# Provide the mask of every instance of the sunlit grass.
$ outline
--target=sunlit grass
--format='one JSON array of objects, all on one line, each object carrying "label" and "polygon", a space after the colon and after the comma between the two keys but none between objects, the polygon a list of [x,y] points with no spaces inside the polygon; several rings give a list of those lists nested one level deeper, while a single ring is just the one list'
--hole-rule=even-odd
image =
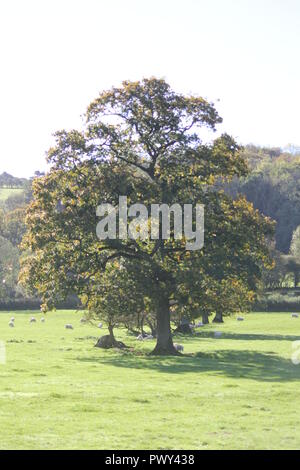
[{"label": "sunlit grass", "polygon": [[[300,447],[300,432],[298,424],[300,412],[299,390],[300,382],[300,366],[292,365],[291,358],[293,341],[300,340],[300,319],[292,319],[289,314],[250,314],[243,323],[229,318],[224,325],[212,325],[199,329],[199,335],[191,338],[177,337],[176,341],[184,345],[185,357],[151,358],[145,354],[153,348],[154,341],[140,342],[122,330],[116,335],[135,351],[124,352],[94,349],[97,336],[106,333],[93,326],[80,323],[81,313],[61,312],[47,314],[46,323],[40,323],[40,313],[0,313],[0,339],[6,343],[7,363],[0,366],[0,449],[214,449],[276,449],[294,449]],[[14,329],[9,328],[8,323],[12,315],[16,317]],[[64,330],[65,323],[72,323],[75,330]],[[39,321],[30,325],[29,319],[34,314]],[[216,329],[223,333],[220,339],[213,337]]]}]

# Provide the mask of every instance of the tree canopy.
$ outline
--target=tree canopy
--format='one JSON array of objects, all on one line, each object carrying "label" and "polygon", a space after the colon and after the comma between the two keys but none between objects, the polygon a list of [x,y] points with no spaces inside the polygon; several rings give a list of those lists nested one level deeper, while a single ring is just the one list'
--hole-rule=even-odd
[{"label": "tree canopy", "polygon": [[[32,253],[23,263],[22,281],[42,294],[45,309],[52,307],[58,298],[75,291],[90,309],[107,318],[109,301],[116,294],[111,290],[113,279],[124,294],[130,285],[131,292],[129,312],[136,310],[145,302],[157,318],[157,344],[153,354],[177,354],[173,346],[170,323],[170,304],[175,302],[179,306],[190,305],[194,316],[200,316],[202,308],[217,312],[221,307],[217,297],[227,298],[223,313],[229,313],[250,301],[262,274],[262,267],[270,263],[267,242],[273,231],[273,224],[243,198],[234,200],[216,185],[217,181],[229,181],[234,177],[246,176],[248,170],[240,148],[230,136],[225,134],[206,145],[201,138],[201,130],[206,127],[213,132],[221,120],[213,104],[200,97],[186,96],[174,92],[164,80],[152,78],[137,82],[124,82],[122,86],[102,93],[87,109],[85,127],[81,130],[61,131],[56,134],[56,145],[48,151],[48,160],[51,166],[50,172],[33,183],[34,198],[27,215],[28,231],[23,246]],[[96,239],[97,218],[96,209],[100,203],[108,203],[117,208],[120,195],[127,196],[129,205],[142,202],[146,207],[156,204],[205,205],[205,242],[203,250],[187,251],[185,238],[175,239],[173,227],[168,240],[164,239],[160,231],[158,239]],[[123,310],[116,305],[116,310],[121,315]],[[237,294],[228,299],[233,291]]]}]

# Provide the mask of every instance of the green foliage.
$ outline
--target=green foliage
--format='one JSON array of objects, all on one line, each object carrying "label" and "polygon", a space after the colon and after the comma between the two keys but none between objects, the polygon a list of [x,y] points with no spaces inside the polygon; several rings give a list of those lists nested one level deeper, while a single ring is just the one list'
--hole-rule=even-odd
[{"label": "green foliage", "polygon": [[25,208],[21,207],[15,209],[11,212],[3,213],[2,218],[2,222],[0,222],[0,233],[15,246],[18,246],[21,242],[26,230],[25,221]]},{"label": "green foliage", "polygon": [[278,147],[262,147],[256,146],[252,144],[247,144],[244,149],[244,156],[251,170],[256,170],[266,165],[275,164],[275,165],[284,163],[285,164],[299,162],[300,160],[300,152],[291,152],[290,149],[282,149]]},{"label": "green foliage", "polygon": [[13,292],[17,282],[19,269],[19,253],[17,248],[13,246],[11,242],[7,240],[0,236],[0,299],[11,296]]},{"label": "green foliage", "polygon": [[282,255],[281,257],[283,264],[285,267],[287,273],[292,273],[294,278],[294,287],[297,287],[299,283],[300,279],[300,258],[290,255]]},{"label": "green foliage", "polygon": [[18,284],[18,278],[20,251],[18,247],[26,230],[25,227],[25,208],[30,199],[30,186],[21,180],[23,185],[23,189],[0,189],[0,193],[5,193],[7,197],[0,208],[0,238],[1,236],[0,274],[1,278],[0,295],[1,300],[7,303],[16,301],[16,297],[20,297],[24,296],[24,291]]},{"label": "green foliage", "polygon": [[108,265],[106,271],[95,275],[93,282],[93,287],[90,288],[88,296],[83,295],[81,298],[83,306],[89,310],[88,318],[91,320],[104,320],[113,335],[113,329],[131,323],[136,324],[138,314],[144,312],[145,308],[145,303],[143,297],[136,290],[136,284],[128,276],[125,267],[115,261],[113,264]]}]

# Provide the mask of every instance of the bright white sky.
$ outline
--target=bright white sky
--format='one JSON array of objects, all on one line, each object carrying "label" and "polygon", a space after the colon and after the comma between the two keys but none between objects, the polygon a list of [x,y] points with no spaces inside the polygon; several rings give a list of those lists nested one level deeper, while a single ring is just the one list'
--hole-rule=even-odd
[{"label": "bright white sky", "polygon": [[0,90],[0,127],[1,131],[0,172],[7,171],[17,176],[29,176],[36,170],[45,169],[45,152],[51,143],[51,134],[58,129],[78,127],[87,105],[100,91],[127,79],[135,80],[150,76],[163,77],[178,91],[200,95],[216,103],[224,122],[223,129],[230,133],[242,143],[283,146],[290,142],[300,143],[299,115],[300,111],[300,63],[299,59],[300,41],[300,0],[25,0],[0,0],[1,85]]}]

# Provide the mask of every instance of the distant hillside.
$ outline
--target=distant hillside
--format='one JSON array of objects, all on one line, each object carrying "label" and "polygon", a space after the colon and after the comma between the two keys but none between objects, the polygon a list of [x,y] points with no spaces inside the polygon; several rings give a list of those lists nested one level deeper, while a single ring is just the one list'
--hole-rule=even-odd
[{"label": "distant hillside", "polygon": [[11,175],[5,172],[0,175],[0,188],[24,188],[28,180],[24,178],[18,178]]}]

